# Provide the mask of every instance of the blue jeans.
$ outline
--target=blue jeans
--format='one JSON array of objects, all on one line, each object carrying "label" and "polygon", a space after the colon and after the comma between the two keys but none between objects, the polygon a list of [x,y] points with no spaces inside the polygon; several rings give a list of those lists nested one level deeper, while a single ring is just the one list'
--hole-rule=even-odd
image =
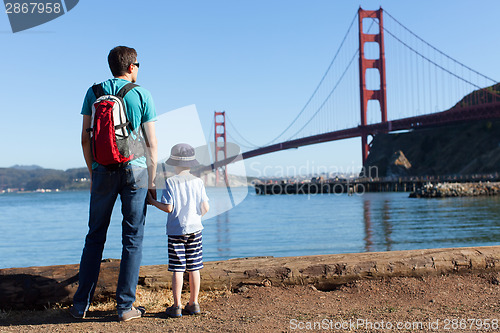
[{"label": "blue jeans", "polygon": [[113,170],[108,170],[100,164],[92,173],[92,185],[89,218],[89,230],[85,240],[85,244],[81,258],[79,276],[79,287],[73,298],[74,307],[79,311],[87,311],[92,299],[97,284],[106,236],[114,204],[119,193],[122,205],[122,254],[116,295],[118,315],[121,315],[131,309],[135,296],[142,256],[142,248],[146,211],[146,200],[148,180],[147,169],[129,165]]}]

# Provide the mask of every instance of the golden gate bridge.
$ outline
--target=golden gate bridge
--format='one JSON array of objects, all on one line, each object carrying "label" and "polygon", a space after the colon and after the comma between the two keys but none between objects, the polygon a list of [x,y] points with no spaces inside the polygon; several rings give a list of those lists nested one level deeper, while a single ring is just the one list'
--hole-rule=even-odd
[{"label": "golden gate bridge", "polygon": [[[309,99],[291,122],[275,138],[263,145],[256,145],[240,134],[225,112],[215,112],[214,118],[215,144],[213,164],[204,168],[215,170],[218,183],[222,174],[226,177],[225,166],[235,160],[236,156],[228,156],[227,137],[239,146],[248,149],[240,155],[244,159],[293,148],[320,143],[357,137],[361,137],[362,159],[364,166],[370,150],[370,141],[376,134],[485,119],[500,118],[500,85],[493,79],[476,71],[429,44],[383,9],[367,10],[360,8],[354,17],[336,53]],[[231,131],[226,131],[226,123],[231,127]]]}]

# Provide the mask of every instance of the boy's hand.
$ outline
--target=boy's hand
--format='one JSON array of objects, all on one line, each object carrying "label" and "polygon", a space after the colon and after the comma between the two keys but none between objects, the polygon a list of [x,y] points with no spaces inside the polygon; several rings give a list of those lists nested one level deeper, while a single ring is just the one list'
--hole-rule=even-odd
[{"label": "boy's hand", "polygon": [[154,201],[156,201],[156,198],[154,198],[151,192],[152,191],[154,191],[155,197],[156,195],[156,190],[154,189],[152,190],[148,190],[147,193],[147,203],[151,205],[153,205]]},{"label": "boy's hand", "polygon": [[157,199],[157,195],[156,186],[153,181],[153,183],[149,184],[148,191],[148,195],[151,195],[151,198],[156,201]]}]

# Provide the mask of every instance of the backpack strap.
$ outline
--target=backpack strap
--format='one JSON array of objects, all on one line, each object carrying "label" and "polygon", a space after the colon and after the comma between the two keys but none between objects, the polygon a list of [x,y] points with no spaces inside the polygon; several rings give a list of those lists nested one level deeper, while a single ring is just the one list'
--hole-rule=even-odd
[{"label": "backpack strap", "polygon": [[101,84],[94,84],[92,87],[92,89],[96,98],[97,99],[105,94]]},{"label": "backpack strap", "polygon": [[[117,93],[115,96],[120,98],[123,99],[127,93],[131,90],[136,87],[138,87],[138,85],[132,83],[128,83],[122,87]],[[128,127],[131,132],[135,132],[134,129],[133,129],[130,121],[127,121],[127,123]],[[135,133],[136,135],[138,134],[136,133]]]},{"label": "backpack strap", "polygon": [[[126,85],[121,88],[115,96],[119,97],[123,99],[126,94],[131,90],[136,87],[138,87],[138,85],[131,83],[127,83]],[[92,89],[96,98],[97,99],[102,96],[106,94],[105,93],[101,84],[93,84]]]},{"label": "backpack strap", "polygon": [[126,94],[131,90],[136,87],[138,87],[138,85],[131,83],[127,83],[126,85],[121,88],[115,96],[119,97],[123,99]]}]

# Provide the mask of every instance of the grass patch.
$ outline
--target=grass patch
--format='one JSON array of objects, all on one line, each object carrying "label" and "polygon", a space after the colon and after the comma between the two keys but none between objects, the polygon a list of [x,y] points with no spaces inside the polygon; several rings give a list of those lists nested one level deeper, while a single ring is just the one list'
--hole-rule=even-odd
[{"label": "grass patch", "polygon": [[[133,305],[140,306],[144,306],[147,312],[153,313],[156,312],[163,312],[169,306],[173,304],[173,295],[171,289],[149,290],[138,287],[136,294],[136,301]],[[55,304],[43,310],[10,310],[8,311],[0,310],[0,321],[14,322],[21,321],[25,319],[36,318],[43,321],[52,318],[60,316],[69,310],[70,305]],[[89,307],[89,312],[100,312],[114,314],[116,311],[116,303],[114,299],[110,299],[99,302],[95,302]],[[220,291],[201,291],[199,295],[199,302],[201,303],[209,301],[219,297],[224,297],[232,292],[226,290]],[[185,304],[189,301],[189,292],[184,292],[182,296],[182,303]]]}]

